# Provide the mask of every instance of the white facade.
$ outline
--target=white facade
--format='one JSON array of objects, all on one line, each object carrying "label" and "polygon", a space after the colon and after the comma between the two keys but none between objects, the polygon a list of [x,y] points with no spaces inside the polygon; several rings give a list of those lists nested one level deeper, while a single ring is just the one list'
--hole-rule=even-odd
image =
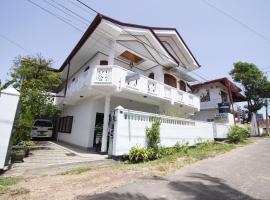
[{"label": "white facade", "polygon": [[97,114],[103,114],[103,119],[102,142],[101,151],[106,152],[107,148],[107,135],[109,131],[109,115],[116,107],[121,106],[126,109],[146,112],[151,114],[171,114],[186,117],[195,112],[200,110],[200,104],[199,97],[193,95],[187,83],[195,80],[188,72],[200,67],[197,62],[175,29],[152,28],[144,26],[132,25],[119,22],[103,16],[98,16],[73,51],[61,68],[63,81],[66,81],[66,87],[58,94],[57,103],[63,105],[62,117],[72,117],[72,129],[66,128],[68,120],[59,125],[58,140],[82,147],[91,149],[96,142],[96,124],[98,120]]},{"label": "white facade", "polygon": [[[184,144],[193,145],[207,140],[210,141],[214,140],[214,135],[216,135],[214,123],[203,122],[174,117],[169,117],[169,116],[153,114],[149,113],[117,108],[115,111],[115,120],[114,129],[111,135],[113,136],[109,139],[113,140],[112,145],[113,143],[112,151],[108,153],[115,156],[127,154],[131,147],[136,146],[146,146],[146,128],[150,127],[155,117],[161,121],[160,132],[161,145],[165,147],[170,147],[174,146],[178,142]],[[225,129],[225,132],[227,127],[223,127],[223,125],[218,125],[218,129]]]},{"label": "white facade", "polygon": [[12,132],[13,125],[14,121],[20,94],[19,93],[18,91],[13,88],[8,88],[6,89],[1,91],[0,96],[0,129],[1,133],[0,146],[0,169],[1,171],[4,167],[8,149]]}]

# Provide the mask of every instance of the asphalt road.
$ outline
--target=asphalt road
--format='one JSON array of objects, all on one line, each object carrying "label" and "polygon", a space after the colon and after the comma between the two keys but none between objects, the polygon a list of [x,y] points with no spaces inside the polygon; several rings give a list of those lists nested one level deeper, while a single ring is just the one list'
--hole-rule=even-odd
[{"label": "asphalt road", "polygon": [[234,199],[239,200],[270,199],[270,139],[259,139],[253,144],[240,148],[219,156],[198,162],[192,165],[183,168],[174,173],[167,176],[146,178],[140,181],[117,188],[109,192],[94,196],[79,196],[78,199],[83,200],[168,200],[227,200]]}]

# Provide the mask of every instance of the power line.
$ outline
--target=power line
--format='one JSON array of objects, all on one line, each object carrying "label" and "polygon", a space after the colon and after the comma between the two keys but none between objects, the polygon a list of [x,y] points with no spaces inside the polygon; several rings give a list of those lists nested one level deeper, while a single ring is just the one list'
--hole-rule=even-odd
[{"label": "power line", "polygon": [[[69,16],[73,18],[74,18],[74,16],[64,10],[63,9],[56,6],[52,3],[48,2],[50,1],[44,0],[43,1],[56,9],[59,10]],[[76,20],[77,20],[84,24],[85,25],[89,25],[85,23],[85,22],[81,20],[76,18]]]},{"label": "power line", "polygon": [[73,11],[62,4],[57,2],[53,0],[51,0],[51,1],[60,6],[66,10],[72,13],[72,14],[85,21],[89,24],[90,23],[88,19],[85,18]]},{"label": "power line", "polygon": [[84,31],[74,25],[67,21],[68,20],[64,18],[59,16],[56,14],[41,6],[36,3],[32,2],[34,1],[28,0],[27,1],[29,2],[37,7],[38,7],[44,11],[52,15],[60,20],[65,23],[69,25],[75,29],[83,33]]},{"label": "power line", "polygon": [[243,27],[250,31],[259,37],[270,43],[270,38],[269,38],[265,35],[259,32],[253,28],[246,24],[230,14],[221,9],[210,3],[206,0],[200,0],[204,3],[210,7],[216,10],[225,16],[229,18],[239,24]]},{"label": "power line", "polygon": [[[32,0],[28,0],[28,1],[36,6],[37,6],[43,10],[64,22],[69,25],[73,27],[74,28],[75,26],[73,24],[69,23],[65,20],[63,20],[61,16],[59,16],[52,12],[31,1]],[[70,12],[84,20],[87,21],[87,19],[83,17],[71,10],[62,5],[63,4],[58,3],[53,0],[50,1],[52,1],[58,5],[62,7],[64,7]],[[109,49],[111,49],[112,48],[105,44],[100,41],[93,38],[96,41]],[[66,14],[68,14],[67,13],[55,6],[50,3],[46,0],[43,0],[55,8],[59,10],[60,10]],[[191,72],[197,75],[199,77],[204,80],[208,80],[203,77],[199,75],[194,72]],[[108,31],[102,29],[105,33],[106,34],[111,35],[111,34],[107,32]],[[92,9],[89,7],[92,11],[99,13],[93,9]],[[69,13],[68,15],[74,18],[74,16],[71,16]],[[83,31],[79,29],[80,33],[81,32]],[[87,5],[85,4],[83,3],[83,5]],[[76,26],[76,30],[78,30],[77,28]],[[165,56],[169,58],[169,57],[165,55]],[[82,22],[81,20],[78,21]],[[152,48],[154,47],[149,46]],[[154,49],[154,50],[158,51],[155,49]],[[79,7],[82,9],[80,6]],[[143,40],[142,42],[144,43]],[[79,2],[81,2],[80,0]],[[129,32],[128,34],[130,34]]]},{"label": "power line", "polygon": [[28,50],[16,42],[10,39],[4,35],[0,33],[0,37],[12,44],[17,47],[23,50],[28,53],[30,53]]}]

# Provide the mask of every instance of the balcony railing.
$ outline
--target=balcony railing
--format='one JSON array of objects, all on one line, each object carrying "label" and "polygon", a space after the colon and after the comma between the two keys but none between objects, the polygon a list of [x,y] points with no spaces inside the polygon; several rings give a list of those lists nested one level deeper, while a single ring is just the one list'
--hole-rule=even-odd
[{"label": "balcony railing", "polygon": [[[131,71],[116,65],[111,65],[101,66],[97,65],[97,66],[91,68],[87,71],[80,74],[68,84],[67,96],[71,96],[80,91],[88,88],[100,86],[110,86],[114,87],[119,91],[124,90],[128,90],[143,94],[164,99],[170,101],[173,105],[173,103],[177,103],[193,107],[199,111],[200,105],[200,101],[198,97],[192,94],[182,91],[158,81],[149,78],[145,76],[140,74],[137,80],[126,80],[126,77],[135,73]],[[99,88],[102,90],[102,87]]]}]

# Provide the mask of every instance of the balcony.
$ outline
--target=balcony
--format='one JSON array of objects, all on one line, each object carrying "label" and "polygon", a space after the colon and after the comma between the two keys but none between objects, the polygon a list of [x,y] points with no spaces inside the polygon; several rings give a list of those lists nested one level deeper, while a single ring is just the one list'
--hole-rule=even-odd
[{"label": "balcony", "polygon": [[[129,92],[143,95],[168,102],[172,104],[178,104],[183,106],[187,106],[193,108],[197,111],[200,109],[200,101],[198,97],[192,94],[182,91],[158,81],[149,78],[143,75],[135,73],[131,71],[116,65],[111,65],[101,66],[97,66],[91,67],[88,71],[82,72],[74,79],[68,84],[67,90],[67,94],[66,99],[70,98],[71,99],[76,96],[82,95],[87,96],[88,92],[94,93],[94,91],[113,92]],[[138,76],[136,79],[126,77]]]}]

